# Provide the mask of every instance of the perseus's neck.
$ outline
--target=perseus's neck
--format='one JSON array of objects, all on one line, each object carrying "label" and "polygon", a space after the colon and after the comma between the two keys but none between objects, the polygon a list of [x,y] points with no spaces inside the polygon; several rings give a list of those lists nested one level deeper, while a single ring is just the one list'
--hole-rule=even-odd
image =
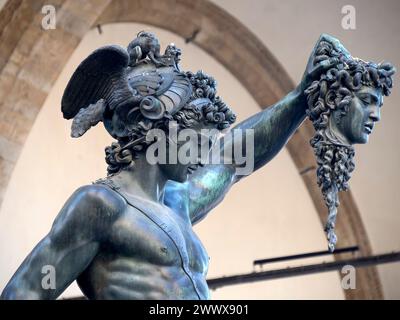
[{"label": "perseus's neck", "polygon": [[126,192],[133,195],[145,198],[148,200],[153,201],[162,202],[162,196],[167,179],[160,169],[160,168],[157,164],[153,165],[149,164],[146,159],[138,158],[132,168],[123,170],[113,176],[112,179]]}]

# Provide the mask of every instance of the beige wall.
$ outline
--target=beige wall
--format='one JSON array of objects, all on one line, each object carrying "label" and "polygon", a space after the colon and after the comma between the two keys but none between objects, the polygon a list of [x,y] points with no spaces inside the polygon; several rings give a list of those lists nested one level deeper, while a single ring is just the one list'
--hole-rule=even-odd
[{"label": "beige wall", "polygon": [[[47,233],[55,216],[69,195],[78,187],[105,175],[104,147],[112,142],[101,125],[91,130],[81,140],[69,138],[70,123],[62,119],[60,111],[60,101],[63,90],[71,74],[79,62],[93,50],[101,45],[113,43],[126,45],[138,31],[149,28],[157,33],[164,47],[168,42],[173,42],[183,49],[182,69],[189,70],[203,69],[217,78],[219,85],[219,93],[237,113],[240,120],[258,111],[258,106],[236,79],[212,58],[193,45],[188,45],[171,33],[152,27],[135,24],[116,24],[103,27],[103,35],[93,30],[85,37],[66,66],[45,103],[29,135],[10,182],[0,213],[0,288],[2,288],[23,259],[37,242]],[[326,245],[320,222],[307,192],[286,150],[284,150],[267,167],[235,186],[222,204],[212,212],[208,218],[195,227],[211,256],[210,277],[252,271],[253,259],[324,249]],[[342,299],[343,295],[337,273],[330,273],[223,288],[212,293],[213,298],[325,298]],[[79,288],[72,286],[65,295],[79,295]],[[320,260],[307,260],[311,262]]]}]

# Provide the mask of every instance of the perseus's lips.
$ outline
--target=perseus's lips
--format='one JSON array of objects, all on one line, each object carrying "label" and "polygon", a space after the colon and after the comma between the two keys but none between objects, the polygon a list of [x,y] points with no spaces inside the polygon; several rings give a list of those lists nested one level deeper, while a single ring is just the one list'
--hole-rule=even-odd
[{"label": "perseus's lips", "polygon": [[194,164],[190,165],[187,169],[189,174],[191,174],[198,168],[198,164]]}]

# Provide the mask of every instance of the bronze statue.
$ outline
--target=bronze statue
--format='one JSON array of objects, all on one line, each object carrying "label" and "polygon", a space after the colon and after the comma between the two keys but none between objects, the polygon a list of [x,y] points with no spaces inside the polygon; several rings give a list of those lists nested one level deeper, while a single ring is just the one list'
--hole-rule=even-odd
[{"label": "bronze statue", "polygon": [[338,63],[321,75],[320,79],[315,81],[305,91],[308,101],[308,107],[307,114],[312,122],[316,131],[311,141],[318,162],[317,176],[319,185],[329,212],[328,219],[325,229],[329,243],[329,250],[334,251],[337,240],[334,230],[337,212],[339,204],[338,192],[347,190],[350,177],[355,166],[353,160],[355,154],[353,144],[362,144],[367,143],[375,123],[380,120],[380,108],[383,104],[383,95],[388,96],[392,87],[392,78],[396,69],[389,63],[376,64],[372,62],[366,62],[358,58],[354,58],[346,51],[339,51],[329,42],[321,41],[316,51],[316,60],[329,58],[337,59]]},{"label": "bronze statue", "polygon": [[[62,102],[62,111],[66,119],[73,119],[71,136],[80,137],[92,126],[102,121],[107,131],[118,141],[106,148],[106,161],[108,165],[108,176],[92,184],[79,188],[68,200],[57,217],[49,233],[32,251],[14,275],[2,293],[3,299],[53,299],[60,295],[71,282],[76,280],[88,299],[208,299],[209,295],[206,279],[209,257],[191,227],[205,217],[223,198],[233,184],[244,176],[237,173],[241,165],[234,157],[227,159],[227,154],[223,154],[223,163],[209,163],[198,157],[188,162],[175,162],[169,151],[176,147],[179,153],[188,146],[178,140],[167,138],[167,162],[150,163],[146,154],[160,139],[149,139],[150,132],[172,132],[171,122],[179,132],[189,128],[201,137],[204,128],[214,129],[215,134],[207,137],[205,145],[210,150],[222,140],[218,149],[221,153],[230,147],[246,149],[234,139],[224,139],[217,133],[244,132],[250,129],[254,134],[254,153],[253,172],[268,163],[281,149],[307,116],[314,117],[313,100],[314,93],[312,89],[326,72],[339,67],[341,60],[347,53],[339,41],[327,35],[321,36],[312,52],[301,83],[281,101],[238,124],[229,132],[228,128],[235,120],[235,115],[216,93],[216,81],[202,72],[182,72],[179,68],[180,50],[171,43],[161,55],[159,42],[153,34],[141,31],[126,49],[116,46],[109,46],[98,49],[82,62],[73,75],[65,91]],[[56,272],[56,289],[44,289],[41,283],[43,265],[53,266]],[[319,50],[321,43],[328,43],[339,55],[321,57]],[[194,150],[199,147],[198,141],[190,140],[189,147]]]}]

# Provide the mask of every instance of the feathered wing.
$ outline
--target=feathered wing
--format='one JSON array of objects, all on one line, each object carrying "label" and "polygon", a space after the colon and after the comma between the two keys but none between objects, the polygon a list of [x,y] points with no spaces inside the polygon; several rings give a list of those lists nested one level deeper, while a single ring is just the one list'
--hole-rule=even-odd
[{"label": "feathered wing", "polygon": [[126,72],[129,62],[129,56],[126,50],[119,46],[114,45],[102,47],[96,50],[85,59],[78,67],[72,76],[65,90],[62,98],[61,107],[64,118],[71,119],[75,117],[82,108],[86,109],[91,105],[95,105],[99,100],[103,99],[105,104],[112,110],[118,105],[125,101],[133,98],[135,94],[128,84],[126,76]]},{"label": "feathered wing", "polygon": [[104,99],[99,99],[95,104],[91,104],[86,108],[81,108],[77,114],[73,119],[71,130],[71,137],[77,138],[81,136],[88,130],[99,122],[103,120],[103,114],[105,110],[106,104]]}]

